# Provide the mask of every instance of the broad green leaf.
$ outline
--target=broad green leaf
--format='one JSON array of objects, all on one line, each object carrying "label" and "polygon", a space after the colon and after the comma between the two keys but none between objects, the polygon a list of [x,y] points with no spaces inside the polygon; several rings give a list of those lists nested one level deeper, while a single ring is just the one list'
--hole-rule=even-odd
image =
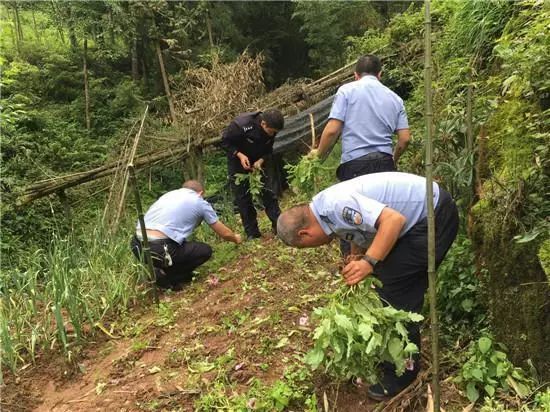
[{"label": "broad green leaf", "polygon": [[304,359],[305,363],[309,365],[312,369],[316,369],[320,365],[324,358],[324,351],[318,348],[316,348],[307,353],[307,354]]},{"label": "broad green leaf", "polygon": [[409,315],[411,321],[414,322],[419,322],[423,320],[425,318],[421,315],[416,313],[412,313],[412,311]]},{"label": "broad green leaf", "polygon": [[408,336],[408,332],[406,328],[405,328],[401,322],[397,322],[395,326],[396,326],[396,329],[399,334],[404,337]]},{"label": "broad green leaf", "polygon": [[478,397],[479,399],[479,394],[478,390],[477,390],[474,382],[469,382],[466,389],[467,396],[470,401],[473,402],[477,401]]},{"label": "broad green leaf", "polygon": [[496,376],[498,377],[502,377],[506,375],[507,374],[508,366],[507,364],[503,362],[499,362],[496,367]]},{"label": "broad green leaf", "polygon": [[418,348],[417,345],[411,342],[409,342],[406,346],[404,350],[405,353],[409,354],[416,353],[418,352]]},{"label": "broad green leaf", "polygon": [[472,376],[478,380],[479,381],[483,381],[483,372],[478,368],[476,368],[471,371]]},{"label": "broad green leaf", "polygon": [[388,343],[388,350],[395,362],[399,361],[402,353],[403,347],[401,340],[395,337],[392,337]]},{"label": "broad green leaf", "polygon": [[373,330],[371,326],[365,323],[360,323],[358,327],[358,331],[362,338],[366,341],[368,341],[370,338]]},{"label": "broad green leaf", "polygon": [[482,353],[484,354],[488,352],[491,347],[492,343],[491,339],[490,339],[486,337],[481,337],[478,342],[478,345],[481,352]]},{"label": "broad green leaf", "polygon": [[486,393],[491,397],[493,396],[495,392],[495,388],[493,386],[489,385],[485,385],[484,388]]},{"label": "broad green leaf", "polygon": [[346,315],[338,314],[336,314],[334,318],[335,321],[337,325],[345,329],[352,330],[353,328],[352,322],[350,320]]}]

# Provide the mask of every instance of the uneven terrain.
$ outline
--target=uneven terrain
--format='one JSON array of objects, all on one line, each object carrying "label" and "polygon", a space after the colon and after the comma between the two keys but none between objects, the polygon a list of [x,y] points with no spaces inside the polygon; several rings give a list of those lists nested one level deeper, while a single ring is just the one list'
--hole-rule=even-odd
[{"label": "uneven terrain", "polygon": [[[44,359],[22,371],[17,379],[8,376],[3,390],[2,411],[76,411],[203,410],[232,410],[230,400],[238,396],[249,396],[248,406],[252,411],[262,395],[281,400],[280,407],[286,410],[304,410],[304,402],[317,403],[319,410],[360,411],[381,410],[383,406],[367,400],[365,386],[334,382],[319,371],[311,373],[304,366],[301,359],[311,346],[314,321],[311,317],[313,307],[322,305],[324,297],[341,281],[337,275],[339,260],[336,245],[312,250],[297,250],[285,247],[277,239],[266,238],[239,246],[237,257],[224,266],[213,269],[206,267],[194,282],[179,292],[163,293],[158,309],[153,304],[104,326],[96,342],[88,344],[71,366],[59,355]],[[386,406],[386,410],[417,410],[424,401],[425,385],[419,385],[415,395]],[[456,392],[451,385],[443,385],[452,395],[456,398]]]}]

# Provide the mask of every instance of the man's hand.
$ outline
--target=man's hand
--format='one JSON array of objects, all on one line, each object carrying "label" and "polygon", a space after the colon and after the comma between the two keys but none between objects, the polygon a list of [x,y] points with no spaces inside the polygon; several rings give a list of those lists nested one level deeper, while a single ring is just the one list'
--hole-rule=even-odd
[{"label": "man's hand", "polygon": [[246,170],[251,170],[250,162],[247,156],[240,152],[238,152],[237,155],[241,163],[242,167]]},{"label": "man's hand", "polygon": [[263,165],[264,161],[264,159],[262,158],[260,159],[255,162],[254,161],[253,168],[256,169],[261,169]]},{"label": "man's hand", "polygon": [[309,153],[307,154],[307,158],[312,159],[318,158],[319,157],[319,153],[318,149],[311,149]]},{"label": "man's hand", "polygon": [[342,275],[344,276],[346,284],[350,286],[357,284],[367,276],[373,272],[373,268],[367,261],[363,260],[354,260],[347,264],[342,271]]},{"label": "man's hand", "polygon": [[242,238],[240,234],[235,234],[235,238],[234,243],[238,244],[242,243]]}]

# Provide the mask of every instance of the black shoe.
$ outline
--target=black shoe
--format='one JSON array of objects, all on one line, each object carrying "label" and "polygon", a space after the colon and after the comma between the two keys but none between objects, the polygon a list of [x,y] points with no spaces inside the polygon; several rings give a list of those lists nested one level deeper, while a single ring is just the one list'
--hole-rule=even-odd
[{"label": "black shoe", "polygon": [[388,391],[383,388],[381,384],[374,384],[376,385],[371,385],[368,389],[367,393],[368,397],[372,399],[381,402],[379,401],[384,401],[389,399],[394,395],[391,395]]},{"label": "black shoe", "polygon": [[367,394],[371,399],[378,401],[383,401],[392,398],[408,387],[415,380],[418,373],[418,369],[417,371],[406,371],[402,376],[398,377],[393,372],[383,375],[380,383],[376,384],[369,387]]},{"label": "black shoe", "polygon": [[247,241],[250,241],[261,238],[261,234],[255,234],[253,235],[248,235],[247,237]]}]

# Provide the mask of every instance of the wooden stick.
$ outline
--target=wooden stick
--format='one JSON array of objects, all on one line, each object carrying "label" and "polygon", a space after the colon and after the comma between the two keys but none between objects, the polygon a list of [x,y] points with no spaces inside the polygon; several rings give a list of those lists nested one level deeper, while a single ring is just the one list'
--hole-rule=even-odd
[{"label": "wooden stick", "polygon": [[316,138],[315,131],[314,118],[312,113],[309,113],[310,124],[311,130],[311,138],[312,140],[311,149],[313,149],[315,148]]},{"label": "wooden stick", "polygon": [[136,205],[136,209],[138,213],[138,219],[140,223],[142,238],[142,253],[145,259],[150,275],[150,283],[151,283],[155,302],[158,307],[159,303],[159,298],[156,280],[156,276],[153,265],[146,229],[144,219],[139,191],[137,184],[137,180],[135,176],[135,170],[133,165],[129,163],[128,168],[130,179],[134,188],[134,192]]},{"label": "wooden stick", "polygon": [[431,329],[432,360],[432,370],[433,368],[432,380],[434,403],[434,412],[440,412],[439,357],[438,324],[436,287],[435,248],[435,223],[433,197],[433,167],[432,162],[433,154],[432,135],[433,121],[431,80],[432,82],[431,43],[431,25],[430,0],[425,0],[425,68],[424,73],[425,79],[426,113],[425,112],[426,126],[426,139],[425,143],[426,155],[426,162],[425,166],[426,174],[426,186],[428,229],[428,269]]},{"label": "wooden stick", "polygon": [[[123,187],[122,192],[117,210],[117,212],[113,226],[112,231],[116,232],[121,215],[125,200],[126,193],[128,181],[128,171],[125,171],[123,178]],[[133,164],[133,162],[137,149],[147,114],[148,113],[149,105],[147,105],[143,115],[140,127],[135,137],[134,142],[128,163],[129,164]]]}]

